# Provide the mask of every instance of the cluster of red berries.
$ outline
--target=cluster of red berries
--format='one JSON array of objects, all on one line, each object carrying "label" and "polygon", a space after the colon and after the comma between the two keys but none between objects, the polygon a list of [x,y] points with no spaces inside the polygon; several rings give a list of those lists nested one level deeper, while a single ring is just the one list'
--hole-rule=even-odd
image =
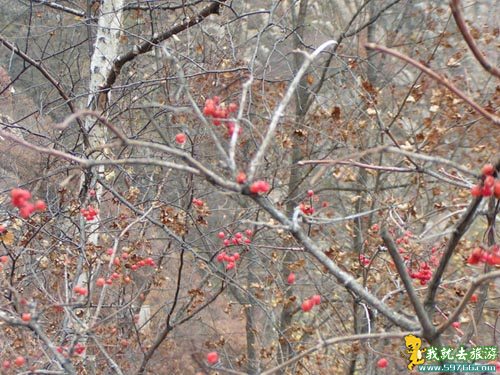
[{"label": "cluster of red berries", "polygon": [[413,233],[410,231],[405,231],[403,235],[395,240],[396,244],[409,244],[410,238],[413,237]]},{"label": "cluster of red berries", "polygon": [[[95,285],[98,287],[102,287],[105,285],[112,285],[114,280],[116,280],[122,278],[122,274],[115,272],[113,272],[108,279],[102,278],[102,277],[97,279]],[[129,276],[124,276],[122,281],[126,284],[130,284],[132,280]]]},{"label": "cluster of red berries", "polygon": [[321,296],[319,295],[313,295],[311,298],[307,299],[302,303],[301,307],[304,312],[308,312],[309,311],[315,306],[320,304],[321,302]]},{"label": "cluster of red berries", "polygon": [[46,203],[42,200],[38,200],[33,203],[30,201],[31,197],[31,193],[27,190],[18,188],[14,188],[11,192],[11,204],[19,209],[19,213],[22,218],[26,219],[30,217],[35,211],[44,212],[47,208]]},{"label": "cluster of red berries", "polygon": [[[228,136],[232,136],[235,130],[235,123],[232,121],[227,121],[229,114],[237,111],[238,107],[235,103],[230,103],[227,107],[223,104],[220,103],[220,99],[217,95],[212,98],[206,99],[205,104],[203,111],[204,115],[208,117],[212,117],[212,122],[214,126],[219,126],[223,121],[228,131]],[[239,134],[242,130],[240,127]]]},{"label": "cluster of red berries", "polygon": [[234,263],[240,259],[240,253],[236,252],[229,256],[226,252],[222,252],[218,254],[216,258],[218,262],[222,263],[223,262],[227,262],[226,266],[226,270],[230,270],[236,267],[236,263]]},{"label": "cluster of red berries", "polygon": [[479,263],[485,263],[492,266],[496,265],[500,265],[500,245],[492,245],[491,251],[487,251],[481,248],[475,248],[467,260],[467,263],[471,265],[475,265]]},{"label": "cluster of red berries", "polygon": [[140,268],[147,266],[154,267],[152,268],[156,267],[156,264],[153,258],[149,257],[139,261],[135,264],[131,265],[130,269],[131,268],[134,271],[138,270]]},{"label": "cluster of red berries", "polygon": [[253,234],[252,230],[248,229],[244,231],[246,236],[243,236],[243,234],[239,232],[235,233],[233,237],[231,238],[226,238],[226,234],[222,231],[217,234],[218,238],[222,239],[223,241],[224,246],[236,245],[249,244],[251,243],[251,237]]},{"label": "cluster of red berries", "polygon": [[418,271],[414,272],[409,272],[409,274],[411,278],[420,280],[420,284],[424,287],[431,278],[432,278],[432,272],[430,267],[428,263],[426,262],[421,262],[419,266],[419,267]]},{"label": "cluster of red berries", "polygon": [[[313,190],[308,190],[306,194],[308,198],[309,196],[309,202],[305,203],[306,202],[302,202],[299,204],[299,208],[305,215],[310,215],[314,214],[315,210],[315,209],[312,205],[313,201],[318,201],[319,199],[315,194]],[[322,207],[327,207],[323,204],[326,202],[323,202]]]},{"label": "cluster of red berries", "polygon": [[261,180],[257,180],[259,181],[256,181],[250,185],[249,189],[252,194],[266,193],[269,191],[270,187],[269,183],[266,183],[268,182]]},{"label": "cluster of red berries", "polygon": [[81,207],[80,212],[84,218],[88,221],[92,221],[95,219],[99,212],[97,209],[90,205],[89,204],[88,208],[82,208]]},{"label": "cluster of red berries", "polygon": [[12,364],[13,363],[15,366],[20,367],[24,366],[26,363],[26,359],[22,356],[17,356],[13,361],[5,360],[3,361],[2,366],[4,370],[10,369]]},{"label": "cluster of red berries", "polygon": [[486,197],[493,195],[498,199],[500,199],[500,179],[495,179],[495,173],[496,175],[495,167],[491,164],[485,164],[482,169],[482,184],[474,185],[471,189],[471,195],[475,197],[481,196]]},{"label": "cluster of red berries", "polygon": [[302,203],[300,203],[299,207],[302,212],[306,215],[310,215],[314,214],[315,210],[313,206],[308,204]]}]

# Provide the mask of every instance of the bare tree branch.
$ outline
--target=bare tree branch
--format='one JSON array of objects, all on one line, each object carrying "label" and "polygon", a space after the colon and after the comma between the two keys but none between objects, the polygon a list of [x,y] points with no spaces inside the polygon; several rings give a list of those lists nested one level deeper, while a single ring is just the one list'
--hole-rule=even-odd
[{"label": "bare tree branch", "polygon": [[470,32],[468,27],[465,22],[463,15],[460,9],[460,0],[450,0],[450,7],[452,11],[453,16],[460,31],[471,51],[474,55],[477,60],[486,71],[500,79],[500,70],[488,61],[475,42]]},{"label": "bare tree branch", "polygon": [[372,43],[365,44],[365,48],[376,50],[391,55],[412,65],[419,69],[434,79],[440,84],[444,86],[467,103],[471,107],[485,118],[491,121],[496,125],[500,125],[500,118],[494,114],[489,112],[476,103],[467,95],[460,90],[452,83],[431,69],[411,58],[392,49]]}]

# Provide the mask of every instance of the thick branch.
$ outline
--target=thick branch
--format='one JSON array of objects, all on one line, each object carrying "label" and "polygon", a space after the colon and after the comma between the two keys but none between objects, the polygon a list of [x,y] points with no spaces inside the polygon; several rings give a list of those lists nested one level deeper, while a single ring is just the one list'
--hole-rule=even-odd
[{"label": "thick branch", "polygon": [[419,330],[420,328],[418,324],[393,310],[386,305],[376,296],[366,290],[366,288],[357,282],[352,275],[344,271],[323,252],[307,235],[301,228],[296,225],[282,213],[275,208],[267,198],[254,195],[251,197],[275,219],[282,224],[287,226],[291,233],[305,248],[313,256],[323,265],[327,268],[330,273],[337,279],[340,284],[360,298],[366,301],[372,307],[396,325],[405,329],[412,330]]},{"label": "thick branch", "polygon": [[443,323],[438,327],[436,332],[439,334],[443,333],[453,322],[457,321],[461,313],[465,310],[466,306],[470,303],[470,300],[475,290],[485,282],[496,278],[500,278],[500,271],[495,271],[480,276],[473,280],[471,285],[462,299],[462,300],[453,313],[449,316],[447,321]]},{"label": "thick branch", "polygon": [[108,76],[104,85],[101,89],[105,91],[110,89],[115,82],[121,70],[125,64],[133,60],[138,56],[148,52],[155,46],[167,39],[199,23],[212,14],[219,14],[220,4],[227,0],[220,0],[211,4],[203,9],[198,15],[193,18],[187,18],[181,23],[173,26],[173,27],[162,33],[153,37],[153,38],[135,46],[127,52],[117,57]]},{"label": "thick branch", "polygon": [[[76,111],[71,98],[68,96],[59,82],[42,66],[41,62],[35,60],[15,46],[15,45],[9,42],[0,34],[0,43],[4,45],[8,49],[17,55],[32,66],[36,68],[56,89],[61,97],[64,99],[69,108],[72,113],[75,113]],[[76,120],[81,129],[83,130],[83,125],[79,119]]]}]

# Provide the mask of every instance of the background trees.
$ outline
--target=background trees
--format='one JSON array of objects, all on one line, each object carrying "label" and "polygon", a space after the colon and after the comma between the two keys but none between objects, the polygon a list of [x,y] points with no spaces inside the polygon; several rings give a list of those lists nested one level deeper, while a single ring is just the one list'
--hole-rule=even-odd
[{"label": "background trees", "polygon": [[[407,364],[399,355],[405,333],[413,331],[433,344],[495,345],[497,301],[492,260],[488,262],[484,254],[495,254],[498,201],[493,197],[472,197],[468,189],[486,179],[479,169],[490,161],[498,172],[498,120],[494,115],[498,94],[495,69],[484,69],[470,51],[447,4],[440,2],[378,1],[174,2],[114,2],[63,3],[39,2],[3,4],[1,42],[2,202],[2,326],[1,355],[11,368],[6,373],[29,369],[84,373],[191,373],[211,371],[206,354],[217,351],[219,372],[273,373],[376,373],[379,358],[388,358],[387,372],[401,371]],[[461,5],[472,39],[488,61],[494,61],[498,30],[494,22],[494,3],[479,1]],[[47,202],[48,209],[24,219],[10,202],[9,193],[17,185]],[[380,52],[382,44],[414,59],[408,62]],[[417,61],[440,75],[437,81],[409,63]],[[460,98],[441,83],[450,82],[467,95]],[[471,278],[486,274],[484,281],[472,285]],[[473,248],[482,248],[474,265]]]}]

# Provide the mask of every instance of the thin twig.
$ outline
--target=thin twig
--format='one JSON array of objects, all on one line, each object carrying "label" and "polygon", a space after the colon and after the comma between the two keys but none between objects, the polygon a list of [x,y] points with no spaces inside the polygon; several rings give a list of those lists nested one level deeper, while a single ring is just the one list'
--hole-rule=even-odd
[{"label": "thin twig", "polygon": [[476,59],[486,71],[495,76],[500,78],[500,69],[492,65],[481,52],[475,42],[466,24],[462,13],[460,9],[460,0],[450,0],[450,7],[458,28],[469,47],[471,51],[474,55]]},{"label": "thin twig", "polygon": [[431,69],[411,58],[395,50],[379,45],[373,43],[369,43],[364,46],[367,48],[391,55],[412,65],[419,69],[447,88],[457,96],[464,100],[468,105],[485,118],[491,121],[496,125],[500,125],[500,118],[494,114],[490,113],[475,102],[452,83]]},{"label": "thin twig", "polygon": [[380,340],[394,338],[401,338],[407,335],[412,334],[416,334],[419,332],[390,332],[388,333],[378,333],[362,334],[340,337],[336,337],[328,339],[321,341],[316,345],[310,349],[306,350],[299,354],[275,367],[261,373],[260,375],[270,375],[279,371],[283,368],[317,351],[327,347],[331,345],[337,344],[345,342],[365,340],[376,339]]},{"label": "thin twig", "polygon": [[485,282],[496,278],[500,278],[500,271],[496,271],[479,276],[473,280],[471,285],[465,294],[460,303],[452,314],[449,316],[447,321],[438,326],[436,330],[436,334],[440,334],[444,332],[453,322],[457,321],[460,315],[466,307],[470,302],[470,299],[477,288]]}]

